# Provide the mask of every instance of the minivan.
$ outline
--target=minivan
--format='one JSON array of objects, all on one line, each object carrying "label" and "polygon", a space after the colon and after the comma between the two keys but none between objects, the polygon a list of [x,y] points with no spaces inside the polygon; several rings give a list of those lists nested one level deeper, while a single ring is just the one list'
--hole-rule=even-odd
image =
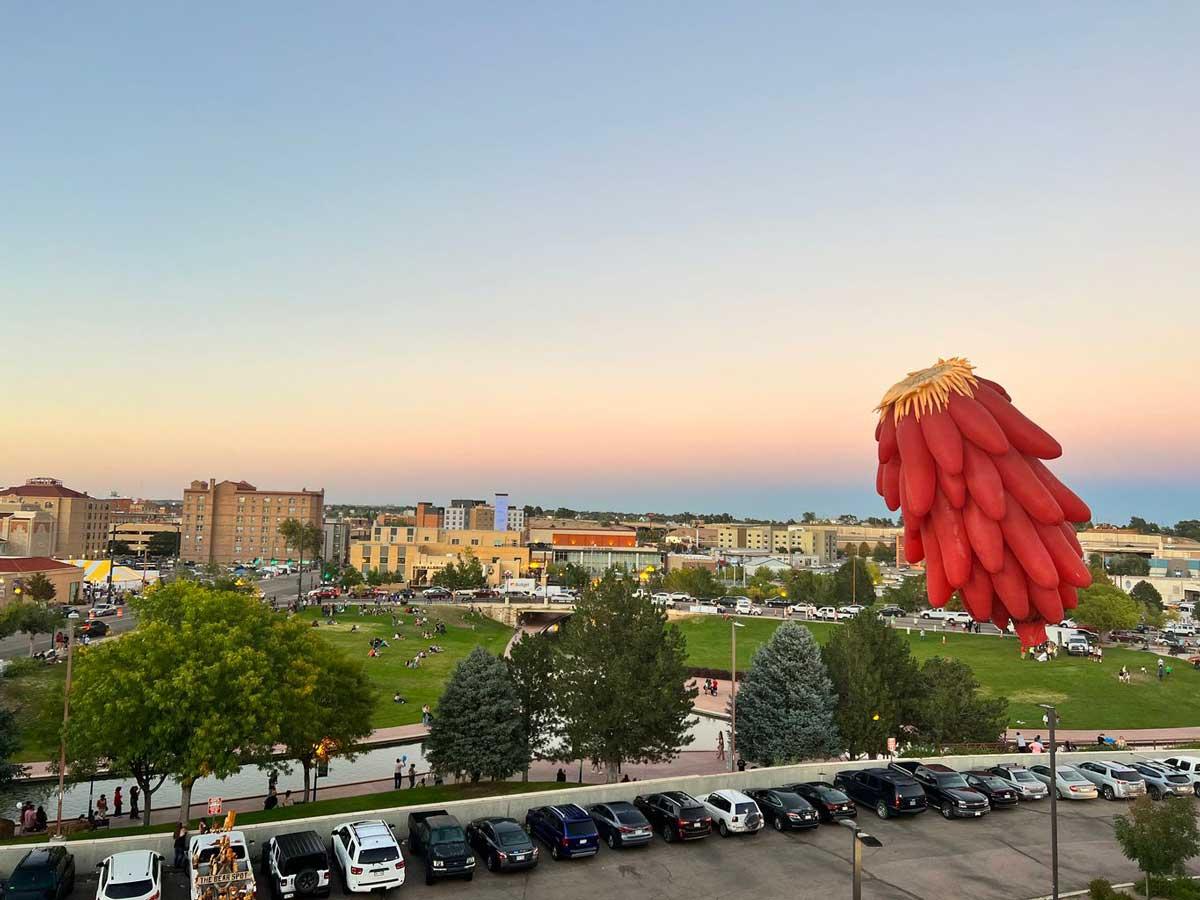
[{"label": "minivan", "polygon": [[541,841],[550,849],[551,855],[555,860],[596,855],[599,847],[599,836],[598,831],[589,813],[577,804],[563,804],[555,806],[535,807],[526,813],[526,824],[532,836]]}]

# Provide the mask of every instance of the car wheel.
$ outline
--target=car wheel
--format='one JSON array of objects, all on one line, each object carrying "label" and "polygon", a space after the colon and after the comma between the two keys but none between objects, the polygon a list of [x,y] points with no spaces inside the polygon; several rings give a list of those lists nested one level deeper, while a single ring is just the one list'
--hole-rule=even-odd
[{"label": "car wheel", "polygon": [[723,838],[727,838],[729,836],[729,832],[726,824],[724,820],[719,822],[718,830],[720,834]]},{"label": "car wheel", "polygon": [[889,816],[889,811],[885,803],[881,799],[876,805],[875,809],[877,814],[880,819],[887,819]]},{"label": "car wheel", "polygon": [[949,802],[946,802],[941,805],[940,810],[944,818],[948,820],[953,817],[953,813],[952,808]]},{"label": "car wheel", "polygon": [[665,842],[670,843],[674,841],[674,833],[672,828],[668,824],[664,824],[662,834]]},{"label": "car wheel", "polygon": [[490,871],[495,872],[497,869],[498,861],[494,853],[488,853],[485,859],[486,866]]},{"label": "car wheel", "polygon": [[308,895],[315,894],[319,887],[319,874],[314,870],[304,870],[297,875],[295,881],[296,893]]},{"label": "car wheel", "polygon": [[1115,793],[1112,787],[1108,785],[1104,785],[1102,789],[1102,793],[1105,799],[1111,801],[1115,800]]},{"label": "car wheel", "polygon": [[1195,796],[1200,797],[1200,782],[1193,783],[1193,788]]},{"label": "car wheel", "polygon": [[610,849],[616,849],[616,841],[613,833],[609,832],[606,837],[606,842]]},{"label": "car wheel", "polygon": [[425,886],[432,886],[434,882],[434,878],[433,874],[432,869],[427,867],[425,871]]},{"label": "car wheel", "polygon": [[464,880],[469,882],[473,880],[473,872],[471,872],[466,875]]},{"label": "car wheel", "polygon": [[1066,799],[1064,794],[1061,788],[1056,788],[1056,795],[1059,800],[1063,800]]},{"label": "car wheel", "polygon": [[1150,787],[1148,791],[1151,797],[1151,799],[1157,801],[1163,799],[1163,794],[1161,790],[1155,787]]},{"label": "car wheel", "polygon": [[777,817],[772,819],[772,823],[776,831],[781,832],[784,830],[783,824],[781,819]]}]

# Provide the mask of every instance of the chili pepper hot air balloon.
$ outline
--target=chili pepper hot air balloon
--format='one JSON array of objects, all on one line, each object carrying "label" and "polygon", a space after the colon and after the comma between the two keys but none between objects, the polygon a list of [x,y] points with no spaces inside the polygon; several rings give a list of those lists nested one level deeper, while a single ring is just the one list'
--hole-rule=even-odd
[{"label": "chili pepper hot air balloon", "polygon": [[904,521],[903,548],[908,563],[925,561],[928,597],[932,606],[943,607],[957,590],[967,611],[978,621],[990,620],[1003,630],[1011,620],[1025,648],[1046,641],[1045,624],[1059,622],[1077,603],[1077,590],[1092,583],[1071,523],[1091,520],[1089,507],[1041,462],[1061,456],[1062,446],[1049,434],[1021,413],[1001,385],[973,374],[974,367],[964,358],[951,358],[910,374],[887,391],[879,405],[877,490],[891,510],[901,509]]}]

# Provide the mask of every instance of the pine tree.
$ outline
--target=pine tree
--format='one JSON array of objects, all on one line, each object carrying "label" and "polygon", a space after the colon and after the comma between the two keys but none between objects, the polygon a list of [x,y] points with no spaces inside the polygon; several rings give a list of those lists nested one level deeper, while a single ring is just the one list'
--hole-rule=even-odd
[{"label": "pine tree", "polygon": [[453,671],[436,709],[426,744],[426,756],[435,772],[467,774],[474,783],[484,776],[496,780],[504,779],[524,768],[529,749],[521,724],[521,704],[504,661],[477,646]]},{"label": "pine tree", "polygon": [[737,749],[742,758],[765,765],[787,764],[810,758],[827,758],[841,751],[836,722],[836,696],[818,647],[809,629],[797,622],[784,622],[757,651],[737,696]]},{"label": "pine tree", "polygon": [[557,685],[560,662],[553,642],[546,636],[526,633],[511,646],[506,664],[521,707],[522,730],[526,737],[528,751],[522,772],[522,781],[528,781],[529,759],[546,750],[555,733],[558,720],[558,692]]}]

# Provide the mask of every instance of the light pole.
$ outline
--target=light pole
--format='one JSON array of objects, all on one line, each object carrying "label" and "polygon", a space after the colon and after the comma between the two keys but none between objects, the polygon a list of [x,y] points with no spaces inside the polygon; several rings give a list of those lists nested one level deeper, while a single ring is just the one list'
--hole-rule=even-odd
[{"label": "light pole", "polygon": [[1057,784],[1058,774],[1056,766],[1056,723],[1057,719],[1056,706],[1049,704],[1038,704],[1046,711],[1048,728],[1049,752],[1049,758],[1051,775],[1050,794],[1052,891],[1052,900],[1058,900],[1059,894],[1058,844],[1057,802],[1058,788]]},{"label": "light pole", "polygon": [[72,681],[72,665],[74,640],[73,631],[68,622],[67,636],[67,665],[64,695],[63,730],[60,740],[60,747],[58,781],[58,799],[55,840],[63,840],[62,825],[62,810],[65,787],[66,755],[66,742],[67,728],[69,721],[69,704]]},{"label": "light pole", "polygon": [[744,626],[731,617],[731,722],[730,745],[730,771],[734,771],[737,757],[736,744],[736,705],[737,683],[736,654],[736,630]]},{"label": "light pole", "polygon": [[862,859],[862,846],[866,846],[874,848],[883,847],[882,842],[872,835],[859,829],[857,825],[846,819],[838,819],[837,823],[852,830],[852,900],[861,900],[862,894],[861,881]]}]

